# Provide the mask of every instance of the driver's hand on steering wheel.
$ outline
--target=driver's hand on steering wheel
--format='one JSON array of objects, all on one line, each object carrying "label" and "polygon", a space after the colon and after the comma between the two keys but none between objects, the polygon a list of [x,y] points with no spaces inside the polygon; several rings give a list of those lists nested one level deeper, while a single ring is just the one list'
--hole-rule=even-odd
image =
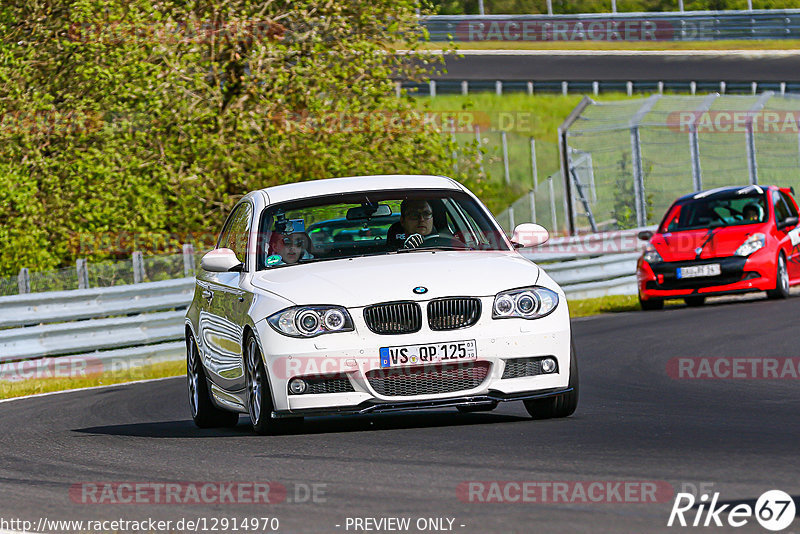
[{"label": "driver's hand on steering wheel", "polygon": [[423,243],[423,239],[422,235],[418,233],[414,233],[407,237],[404,243],[403,248],[408,249],[414,249],[419,247]]}]

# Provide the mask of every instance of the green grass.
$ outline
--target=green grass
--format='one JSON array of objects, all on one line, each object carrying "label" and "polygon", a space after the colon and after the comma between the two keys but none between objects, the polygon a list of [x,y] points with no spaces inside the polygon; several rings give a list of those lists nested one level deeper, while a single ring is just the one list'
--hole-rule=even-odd
[{"label": "green grass", "polygon": [[[777,40],[729,40],[707,41],[672,41],[642,42],[620,41],[611,42],[603,41],[550,41],[546,42],[526,41],[495,41],[461,42],[455,43],[457,48],[463,50],[617,50],[636,51],[689,50],[791,50],[800,49],[800,40],[795,39]],[[448,45],[444,42],[429,42],[424,44],[423,48],[430,50],[441,50]],[[402,45],[398,45],[397,49],[403,49]]]},{"label": "green grass", "polygon": [[43,378],[14,381],[0,380],[0,399],[24,396],[59,391],[130,382],[140,380],[179,376],[186,373],[186,363],[182,361],[172,361],[136,367],[119,371],[114,371],[80,377],[68,378]]},{"label": "green grass", "polygon": [[571,318],[585,317],[605,313],[613,313],[640,310],[638,297],[634,295],[614,295],[605,297],[577,300],[567,299]]}]

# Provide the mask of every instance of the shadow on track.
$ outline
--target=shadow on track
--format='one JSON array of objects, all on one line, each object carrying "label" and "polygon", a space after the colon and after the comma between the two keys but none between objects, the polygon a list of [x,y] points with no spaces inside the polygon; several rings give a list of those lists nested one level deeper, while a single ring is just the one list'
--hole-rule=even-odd
[{"label": "shadow on track", "polygon": [[[329,416],[308,418],[301,422],[292,423],[279,430],[275,435],[293,436],[353,432],[375,431],[506,423],[532,421],[528,418],[499,414],[462,414],[452,411],[348,416]],[[190,420],[184,420],[99,426],[74,429],[76,433],[159,438],[198,438],[246,436],[259,437],[252,430],[248,416],[241,416],[237,426],[232,428],[200,429]]]}]

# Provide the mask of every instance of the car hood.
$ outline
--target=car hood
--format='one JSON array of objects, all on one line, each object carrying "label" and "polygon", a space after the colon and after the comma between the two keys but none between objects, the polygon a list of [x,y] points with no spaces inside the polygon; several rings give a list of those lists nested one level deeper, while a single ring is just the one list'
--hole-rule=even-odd
[{"label": "car hood", "polygon": [[657,234],[651,239],[651,243],[656,249],[665,262],[693,260],[698,256],[696,250],[702,246],[701,259],[732,256],[746,238],[755,233],[766,233],[763,223],[739,226],[723,227]]},{"label": "car hood", "polygon": [[[539,276],[539,267],[515,252],[495,251],[427,251],[325,261],[261,271],[253,275],[252,286],[281,296],[299,305],[312,304],[329,304],[350,307],[361,307],[375,303],[402,300],[426,300],[448,296],[491,296],[503,290],[535,284]],[[418,287],[428,288],[425,294],[416,294],[412,291]]]}]

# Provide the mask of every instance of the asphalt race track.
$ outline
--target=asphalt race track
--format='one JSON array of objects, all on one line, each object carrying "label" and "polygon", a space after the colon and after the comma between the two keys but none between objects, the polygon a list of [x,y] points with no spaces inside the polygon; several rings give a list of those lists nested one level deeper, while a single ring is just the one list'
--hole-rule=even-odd
[{"label": "asphalt race track", "polygon": [[[0,472],[3,519],[145,519],[278,517],[281,532],[366,532],[345,528],[347,518],[411,517],[412,533],[419,518],[454,518],[453,531],[466,533],[698,531],[665,526],[674,500],[672,493],[658,503],[496,503],[462,502],[456,490],[465,481],[650,481],[668,484],[677,492],[687,483],[720,493],[719,501],[750,503],[766,490],[780,489],[800,500],[797,451],[800,434],[798,380],[676,380],[666,374],[670,358],[693,356],[797,357],[800,297],[774,302],[759,297],[749,301],[602,316],[574,321],[574,335],[581,366],[581,402],[573,418],[533,422],[519,402],[503,405],[489,414],[460,414],[451,409],[412,414],[310,419],[288,436],[253,436],[243,415],[235,430],[197,430],[189,418],[183,378],[26,399],[0,404]],[[84,504],[69,491],[82,482],[278,482],[288,489],[288,501],[278,504]],[[325,484],[315,502],[289,502],[303,499],[310,484]],[[765,532],[752,517],[742,532]],[[800,530],[797,518],[788,532]]]},{"label": "asphalt race track", "polygon": [[446,61],[446,73],[437,72],[432,75],[437,79],[467,80],[604,81],[654,81],[665,80],[748,82],[800,82],[800,54],[796,51],[627,51],[499,51],[461,51],[462,58],[449,57]]}]

